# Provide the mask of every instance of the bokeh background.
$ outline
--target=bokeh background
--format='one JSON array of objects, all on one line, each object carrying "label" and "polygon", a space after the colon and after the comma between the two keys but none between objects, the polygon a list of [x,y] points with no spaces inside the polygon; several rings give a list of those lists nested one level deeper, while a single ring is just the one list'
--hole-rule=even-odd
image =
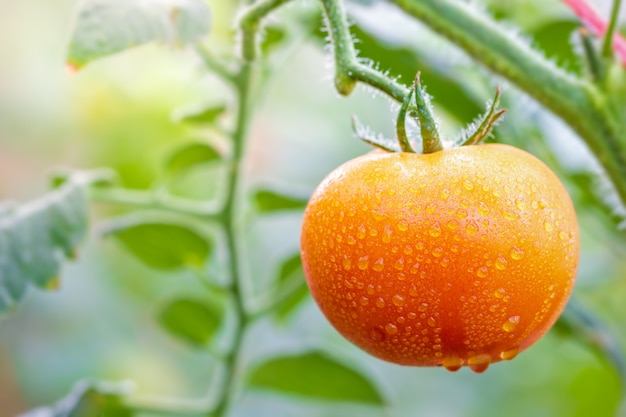
[{"label": "bokeh background", "polygon": [[[192,51],[160,45],[143,46],[94,63],[75,74],[66,68],[64,58],[77,0],[0,0],[0,200],[28,201],[46,191],[49,175],[61,167],[88,169],[112,166],[129,188],[147,188],[153,182],[166,153],[185,141],[213,133],[178,124],[173,114],[185,106],[232,100],[226,87],[206,71]],[[15,312],[0,321],[0,416],[15,416],[31,408],[52,403],[64,396],[79,379],[98,379],[134,382],[136,395],[193,398],[206,394],[215,366],[214,359],[173,340],[160,329],[154,317],[158,307],[172,297],[202,291],[191,273],[166,274],[144,267],[113,242],[100,238],[96,232],[99,220],[113,213],[112,208],[93,204],[93,231],[75,259],[63,266],[61,289],[48,294],[33,289]],[[244,389],[233,416],[408,416],[611,416],[617,413],[623,388],[614,370],[581,343],[553,332],[512,362],[497,364],[480,376],[465,369],[454,374],[438,369],[403,368],[384,363],[362,353],[337,336],[308,299],[291,320],[280,325],[264,320],[250,333],[246,359],[250,366],[275,353],[318,347],[360,369],[373,379],[390,402],[384,410],[353,405],[326,404]],[[593,176],[589,186],[579,180],[599,171],[596,163],[568,128],[515,88],[474,64],[463,53],[384,2],[362,1],[348,3],[361,52],[407,83],[418,68],[431,93],[445,132],[451,134],[474,117],[499,83],[503,86],[503,103],[511,110],[497,132],[497,140],[516,144],[538,155],[556,170],[571,191],[580,217],[583,252],[575,297],[603,320],[624,349],[626,345],[626,239],[617,231],[611,211],[611,191],[600,176]],[[258,101],[247,150],[245,181],[248,188],[271,186],[305,198],[335,166],[369,149],[354,138],[350,125],[351,115],[391,138],[395,107],[384,97],[367,88],[360,88],[349,98],[339,97],[333,88],[331,67],[318,29],[319,17],[315,2],[298,0],[270,19],[270,25],[282,29],[284,37],[267,63],[274,73]],[[582,69],[574,54],[576,17],[558,0],[479,1],[507,25],[517,26],[554,61],[576,73]],[[277,271],[277,262],[297,250],[300,213],[260,216],[251,212],[245,216],[249,261],[243,267],[258,292],[270,284]],[[214,23],[207,45],[218,56],[236,55],[233,28],[237,8],[234,1],[210,0]],[[606,14],[610,1],[597,1],[593,3]],[[595,199],[592,190],[599,190],[604,198]],[[597,202],[609,201],[609,210]]]}]

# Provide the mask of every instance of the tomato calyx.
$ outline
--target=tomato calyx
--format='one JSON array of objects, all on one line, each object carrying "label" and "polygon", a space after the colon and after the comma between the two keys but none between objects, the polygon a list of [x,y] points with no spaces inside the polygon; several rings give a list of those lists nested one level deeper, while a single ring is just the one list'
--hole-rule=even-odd
[{"label": "tomato calyx", "polygon": [[[358,123],[358,119],[353,115],[353,130],[358,138],[371,145],[389,152],[402,152],[417,153],[407,134],[405,125],[407,114],[412,118],[419,127],[422,145],[421,153],[426,154],[440,151],[444,149],[443,144],[432,109],[429,96],[425,91],[420,80],[420,73],[418,72],[414,81],[399,110],[396,122],[396,141],[386,139],[378,135],[373,135]],[[488,103],[486,112],[464,130],[461,138],[453,142],[452,147],[467,146],[480,143],[490,135],[494,127],[507,110],[499,108],[500,89],[498,85],[493,99]]]}]

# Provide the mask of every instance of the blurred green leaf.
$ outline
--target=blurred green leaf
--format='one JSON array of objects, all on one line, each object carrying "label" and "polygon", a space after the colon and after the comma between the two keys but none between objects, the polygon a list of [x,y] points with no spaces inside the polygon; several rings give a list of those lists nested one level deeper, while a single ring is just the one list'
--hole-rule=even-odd
[{"label": "blurred green leaf", "polygon": [[284,289],[289,291],[289,295],[279,303],[276,309],[276,316],[279,321],[283,321],[287,319],[308,296],[309,292],[306,282],[302,265],[300,254],[298,253],[286,259],[282,264],[278,277],[279,290]]},{"label": "blurred green leaf", "polygon": [[159,269],[169,270],[189,266],[199,266],[203,264],[212,252],[212,243],[206,238],[196,232],[186,225],[169,222],[164,218],[162,223],[151,220],[144,222],[135,222],[129,223],[117,222],[107,230],[106,234],[111,234],[123,244],[131,253],[148,266]]},{"label": "blurred green leaf", "polygon": [[59,402],[54,406],[49,408],[38,408],[19,417],[133,417],[131,410],[125,407],[123,403],[123,396],[127,394],[128,389],[119,385],[101,384],[82,381],[76,384],[70,394]]},{"label": "blurred green leaf", "polygon": [[75,248],[84,237],[88,226],[88,207],[85,188],[86,182],[83,177],[75,176],[65,182],[62,186],[42,197],[24,205],[18,206],[3,205],[0,215],[0,315],[15,306],[23,296],[28,283],[47,289],[54,289],[58,287],[58,275],[63,257],[73,257]]},{"label": "blurred green leaf", "polygon": [[195,142],[183,146],[172,153],[166,163],[166,172],[171,175],[177,175],[186,170],[196,165],[202,164],[221,159],[221,156],[213,146],[204,142]]},{"label": "blurred green leaf", "polygon": [[159,322],[169,333],[178,338],[193,345],[202,347],[207,345],[211,340],[214,334],[218,329],[222,321],[222,314],[216,307],[200,301],[186,298],[181,298],[171,302],[163,308],[159,316]]},{"label": "blurred green leaf", "polygon": [[135,46],[155,41],[182,44],[195,42],[208,33],[210,22],[210,12],[205,2],[201,0],[153,0],[149,1],[133,0],[84,0],[81,4],[71,37],[67,59],[69,65],[79,68],[92,61]]},{"label": "blurred green leaf", "polygon": [[259,190],[253,194],[253,201],[258,211],[262,213],[266,213],[287,210],[292,210],[303,209],[307,205],[307,200],[282,194],[271,190]]},{"label": "blurred green leaf", "polygon": [[558,320],[554,327],[555,330],[563,335],[570,337],[578,341],[587,347],[592,351],[603,361],[613,368],[620,379],[622,386],[626,386],[626,363],[616,335],[601,321],[594,312],[580,304],[576,299],[572,298],[563,313]]},{"label": "blurred green leaf", "polygon": [[186,109],[182,110],[176,114],[176,121],[200,124],[210,124],[215,122],[219,116],[223,114],[227,109],[226,105],[220,104],[222,105],[211,105]]},{"label": "blurred green leaf", "polygon": [[308,352],[301,355],[277,357],[266,362],[253,371],[250,380],[251,387],[274,390],[313,398],[318,400],[358,402],[377,405],[383,405],[385,401],[376,387],[363,375],[320,352]]},{"label": "blurred green leaf", "polygon": [[263,31],[263,36],[261,44],[261,49],[263,54],[265,55],[270,53],[276,48],[287,38],[287,34],[283,28],[272,26],[266,26]]},{"label": "blurred green leaf", "polygon": [[572,71],[581,72],[581,58],[577,56],[572,46],[571,41],[572,33],[581,26],[579,22],[567,20],[561,20],[559,21],[552,21],[538,28],[531,33],[535,46],[544,51],[547,57],[555,60],[562,67]]}]

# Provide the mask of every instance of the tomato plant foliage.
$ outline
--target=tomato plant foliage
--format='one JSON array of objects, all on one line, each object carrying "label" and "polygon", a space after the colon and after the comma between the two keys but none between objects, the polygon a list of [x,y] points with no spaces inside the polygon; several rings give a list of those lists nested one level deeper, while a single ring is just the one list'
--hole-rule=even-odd
[{"label": "tomato plant foliage", "polygon": [[[128,188],[126,180],[96,184],[90,173],[71,174],[44,196],[23,204],[0,204],[0,315],[16,308],[29,286],[56,289],[64,260],[75,257],[88,232],[89,200],[93,202],[99,240],[87,244],[118,251],[112,270],[142,271],[121,293],[132,294],[138,281],[154,275],[154,311],[153,324],[176,341],[172,349],[186,366],[201,357],[202,385],[203,398],[148,401],[125,386],[82,381],[58,404],[33,410],[27,417],[68,417],[157,415],[190,416],[264,415],[266,404],[276,416],[276,403],[308,410],[306,415],[380,415],[383,409],[394,415],[428,413],[433,390],[443,383],[447,399],[453,383],[466,384],[466,376],[421,369],[399,370],[375,360],[338,338],[311,301],[304,272],[322,274],[327,280],[308,279],[314,296],[337,329],[374,355],[403,364],[487,369],[475,359],[512,359],[551,327],[571,291],[573,268],[565,275],[551,274],[554,265],[572,262],[572,254],[541,248],[573,238],[571,219],[557,203],[541,212],[555,215],[538,223],[544,232],[513,242],[528,231],[513,227],[506,215],[487,219],[484,206],[469,206],[497,190],[509,200],[492,204],[492,212],[504,213],[517,204],[520,217],[539,199],[514,198],[509,191],[533,185],[507,177],[521,167],[510,161],[508,171],[477,165],[468,175],[454,171],[448,182],[432,178],[434,170],[394,185],[388,178],[358,189],[364,196],[352,198],[345,183],[319,212],[328,227],[305,229],[306,250],[299,252],[299,228],[307,201],[307,191],[331,170],[329,161],[350,160],[357,150],[346,137],[350,112],[374,126],[391,118],[379,108],[361,117],[381,93],[399,105],[410,117],[420,113],[412,95],[430,106],[430,100],[442,109],[439,120],[427,120],[449,132],[470,121],[481,110],[497,84],[503,84],[502,101],[510,113],[487,140],[521,147],[543,160],[567,186],[582,224],[583,264],[578,281],[591,282],[590,254],[600,253],[597,270],[617,276],[624,263],[623,204],[626,200],[625,70],[603,39],[592,39],[575,16],[547,10],[539,0],[517,2],[438,0],[358,1],[344,0],[263,0],[235,2],[192,0],[84,0],[78,4],[65,60],[73,71],[97,61],[149,43],[165,45],[197,76],[188,90],[195,101],[172,112],[170,122],[189,134],[159,145],[163,155],[149,187]],[[601,303],[591,287],[565,309],[554,332],[592,350],[624,380],[625,368],[619,337],[601,320],[611,314],[610,303]],[[516,380],[534,379],[539,388],[565,385],[558,378],[582,380],[568,350],[552,339],[531,361],[498,364],[498,372],[528,372]],[[386,195],[401,213],[436,194],[461,198],[454,210],[442,202],[426,220],[404,225],[407,218],[396,218],[392,232],[377,227],[365,200]],[[546,411],[516,392],[529,388],[509,378],[468,384],[474,393],[487,386],[490,398],[506,398],[506,412],[519,409],[522,416]],[[335,89],[342,95],[357,94],[356,100],[340,101],[331,92],[331,83],[301,56],[318,56],[316,48],[329,54]],[[448,279],[432,280],[443,267],[455,270],[457,287],[436,306],[429,299]],[[424,143],[423,117],[401,133],[412,135],[408,148]],[[385,282],[367,282],[363,270],[373,271],[379,258],[385,263]],[[434,348],[431,357],[408,361],[408,352],[419,343]],[[154,368],[183,387],[182,375],[161,362]],[[400,198],[404,186],[428,184],[429,192]],[[454,328],[435,332],[435,320],[465,323],[471,330]],[[364,237],[378,252],[370,257],[352,251]],[[266,177],[263,170],[283,163],[296,173],[278,170],[280,179]],[[150,80],[151,64],[138,61],[135,76]],[[85,112],[105,118],[106,99]],[[405,150],[397,140],[374,139],[372,143]],[[463,245],[454,241],[454,227],[469,231]],[[430,93],[409,85],[419,72]],[[420,291],[406,278],[424,271]],[[491,308],[500,309],[497,324],[485,322]],[[137,340],[152,333],[152,325],[142,322]],[[581,137],[588,150],[575,151],[573,133]],[[432,406],[454,415],[457,410],[438,400]],[[360,94],[357,84],[376,92],[374,99]],[[519,244],[523,245],[527,270],[519,266]],[[292,129],[284,141],[276,120]],[[486,116],[495,119],[498,94]],[[460,251],[468,262],[455,263],[451,257]],[[389,341],[386,351],[375,344],[381,336]],[[372,128],[358,125],[357,136],[365,136]],[[442,352],[463,360],[445,363]],[[616,23],[619,1],[608,17]],[[346,224],[345,217],[358,212],[353,224]],[[319,106],[317,93],[330,97]],[[476,182],[478,174],[496,182]],[[602,403],[616,409],[617,398]],[[494,252],[485,253],[486,242],[493,244]],[[148,353],[135,361],[150,363]],[[415,327],[405,323],[411,312]],[[397,166],[383,168],[391,176]],[[130,155],[133,164],[144,155]],[[454,212],[472,212],[461,219]],[[411,238],[397,238],[410,229]],[[295,185],[296,177],[309,183]]]}]

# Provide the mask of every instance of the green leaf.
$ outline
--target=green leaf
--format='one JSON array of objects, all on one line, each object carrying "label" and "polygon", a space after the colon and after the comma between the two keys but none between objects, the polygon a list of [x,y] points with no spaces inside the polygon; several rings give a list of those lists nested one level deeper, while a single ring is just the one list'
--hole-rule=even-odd
[{"label": "green leaf", "polygon": [[258,211],[262,213],[267,213],[286,210],[296,210],[306,208],[307,200],[282,194],[269,190],[258,190],[253,196],[253,201]]},{"label": "green leaf", "polygon": [[14,307],[23,296],[29,283],[44,289],[53,289],[58,287],[58,275],[63,257],[73,257],[75,248],[86,234],[88,222],[88,207],[85,189],[86,179],[78,175],[67,180],[62,186],[40,198],[20,206],[3,205],[0,211],[0,314]]},{"label": "green leaf", "polygon": [[155,41],[179,44],[194,43],[209,32],[210,20],[210,12],[205,2],[201,0],[84,0],[81,4],[71,37],[68,54],[68,64],[77,69],[92,61],[136,46]]},{"label": "green leaf", "polygon": [[616,334],[609,330],[605,324],[589,309],[580,304],[576,299],[571,298],[566,308],[554,327],[554,329],[564,335],[574,338],[595,353],[600,359],[613,368],[620,379],[623,386],[626,384],[626,363]]},{"label": "green leaf", "polygon": [[221,104],[219,105],[207,105],[199,107],[193,107],[177,112],[175,119],[180,122],[185,122],[197,124],[211,124],[215,122],[219,116],[223,114],[227,109],[226,105]]},{"label": "green leaf", "polygon": [[76,384],[69,395],[57,403],[55,406],[47,408],[38,408],[19,417],[133,417],[133,412],[128,408],[124,406],[123,401],[124,396],[128,394],[128,388],[119,384],[115,385],[82,381]]},{"label": "green leaf", "polygon": [[166,218],[161,221],[152,220],[127,222],[123,221],[118,221],[109,226],[105,234],[111,234],[123,244],[131,253],[148,266],[158,269],[170,270],[188,266],[200,266],[206,261],[212,251],[212,243],[204,236],[196,232],[185,224],[169,222]]},{"label": "green leaf", "polygon": [[177,175],[190,168],[196,165],[207,163],[221,159],[220,153],[211,145],[204,142],[196,142],[187,144],[173,152],[166,162],[166,172],[170,175]]},{"label": "green leaf", "polygon": [[194,346],[205,347],[212,339],[214,334],[219,328],[222,321],[222,314],[216,306],[197,300],[185,298],[181,298],[173,301],[164,307],[159,316],[159,322],[170,334]]},{"label": "green leaf", "polygon": [[357,402],[378,405],[383,405],[385,401],[376,387],[364,376],[320,352],[310,352],[294,356],[285,356],[272,359],[266,362],[253,371],[250,380],[251,386],[263,389],[275,390],[312,398],[317,400]]}]

